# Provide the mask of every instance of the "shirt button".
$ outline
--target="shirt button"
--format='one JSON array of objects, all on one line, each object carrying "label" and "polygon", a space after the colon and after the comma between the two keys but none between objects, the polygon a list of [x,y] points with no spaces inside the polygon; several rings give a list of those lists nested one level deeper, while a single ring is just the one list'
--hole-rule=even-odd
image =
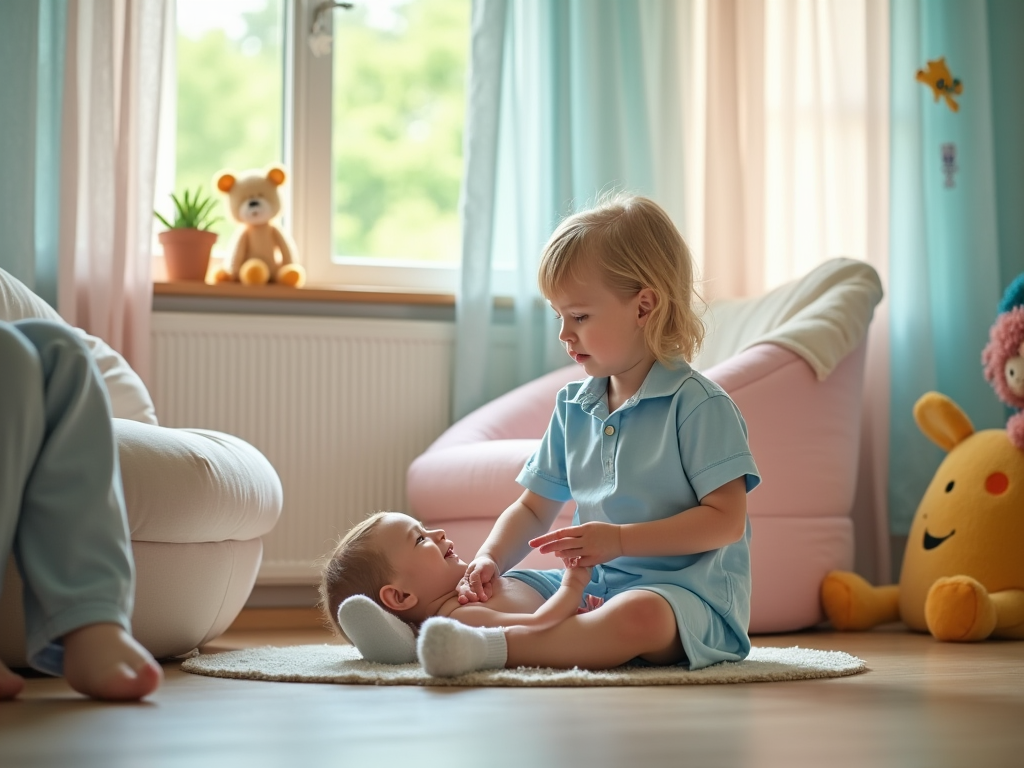
[{"label": "shirt button", "polygon": [[615,430],[614,426],[609,425],[607,426],[606,426],[604,431],[606,435],[610,436],[614,434]]}]

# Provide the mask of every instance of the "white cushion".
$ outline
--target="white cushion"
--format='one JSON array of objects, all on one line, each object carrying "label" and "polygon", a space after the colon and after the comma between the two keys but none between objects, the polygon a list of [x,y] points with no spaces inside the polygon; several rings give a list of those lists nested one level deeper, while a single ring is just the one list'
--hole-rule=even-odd
[{"label": "white cushion", "polygon": [[133,542],[200,543],[255,539],[271,531],[278,519],[284,501],[280,481],[272,465],[257,449],[239,438],[223,433],[198,429],[172,429],[115,418],[114,429],[118,449],[130,534]]},{"label": "white cushion", "polygon": [[[101,339],[76,328],[77,332],[86,344],[99,368],[110,398],[113,416],[154,425],[158,423],[152,399],[140,377],[133,371],[125,359]],[[0,320],[11,322],[33,318],[42,319],[67,324],[55,310],[10,273],[0,269]]]},{"label": "white cushion", "polygon": [[705,319],[708,331],[701,353],[692,363],[697,370],[706,370],[757,344],[772,343],[796,353],[810,365],[819,381],[823,381],[841,361],[864,340],[876,305],[882,300],[882,286],[876,270],[865,262],[847,258],[835,258],[821,264],[804,277],[786,284],[762,296],[735,300],[721,300],[713,302]]}]

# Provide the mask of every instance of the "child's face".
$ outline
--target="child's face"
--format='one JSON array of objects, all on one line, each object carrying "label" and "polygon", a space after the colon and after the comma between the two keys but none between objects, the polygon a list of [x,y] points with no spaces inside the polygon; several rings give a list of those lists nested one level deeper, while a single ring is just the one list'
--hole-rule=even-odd
[{"label": "child's face", "polygon": [[648,315],[645,296],[649,291],[644,290],[627,299],[608,288],[599,278],[593,277],[583,281],[571,279],[549,296],[549,303],[561,321],[560,339],[572,359],[583,366],[587,374],[594,377],[620,376],[634,369],[650,363],[653,358],[647,346],[643,331]]},{"label": "child's face", "polygon": [[455,590],[459,581],[465,574],[467,565],[455,552],[453,543],[445,538],[444,530],[427,530],[415,518],[399,513],[389,513],[378,525],[375,538],[380,551],[387,557],[394,571],[393,584],[401,590],[416,595],[420,603],[431,601]]}]

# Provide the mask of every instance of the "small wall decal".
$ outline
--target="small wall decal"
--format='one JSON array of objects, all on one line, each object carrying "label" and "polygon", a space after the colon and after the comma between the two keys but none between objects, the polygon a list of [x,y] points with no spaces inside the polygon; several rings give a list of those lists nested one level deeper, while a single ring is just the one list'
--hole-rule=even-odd
[{"label": "small wall decal", "polygon": [[945,188],[951,188],[955,187],[955,181],[954,176],[958,169],[956,161],[956,145],[953,143],[945,143],[941,145],[942,164],[942,168],[945,179],[944,184]]},{"label": "small wall decal", "polygon": [[954,97],[960,95],[963,90],[963,85],[960,79],[952,76],[943,56],[938,59],[927,61],[927,70],[919,70],[916,74],[916,80],[932,88],[936,103],[943,96],[947,105],[954,113],[959,112],[959,106]]}]

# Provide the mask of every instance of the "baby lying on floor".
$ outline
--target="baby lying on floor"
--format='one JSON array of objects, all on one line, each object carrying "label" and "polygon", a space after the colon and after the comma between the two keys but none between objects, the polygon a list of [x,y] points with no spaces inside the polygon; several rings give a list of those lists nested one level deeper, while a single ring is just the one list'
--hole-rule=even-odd
[{"label": "baby lying on floor", "polygon": [[339,543],[323,568],[319,602],[332,627],[356,646],[366,660],[397,665],[416,661],[416,628],[432,616],[449,617],[469,626],[484,627],[531,626],[541,628],[552,626],[577,613],[598,607],[600,600],[584,598],[584,590],[591,577],[591,568],[571,567],[565,570],[559,588],[547,602],[536,589],[512,573],[492,580],[493,590],[486,603],[460,604],[456,589],[468,566],[455,552],[454,546],[441,530],[427,530],[411,516],[394,512],[377,512],[350,530]]}]

